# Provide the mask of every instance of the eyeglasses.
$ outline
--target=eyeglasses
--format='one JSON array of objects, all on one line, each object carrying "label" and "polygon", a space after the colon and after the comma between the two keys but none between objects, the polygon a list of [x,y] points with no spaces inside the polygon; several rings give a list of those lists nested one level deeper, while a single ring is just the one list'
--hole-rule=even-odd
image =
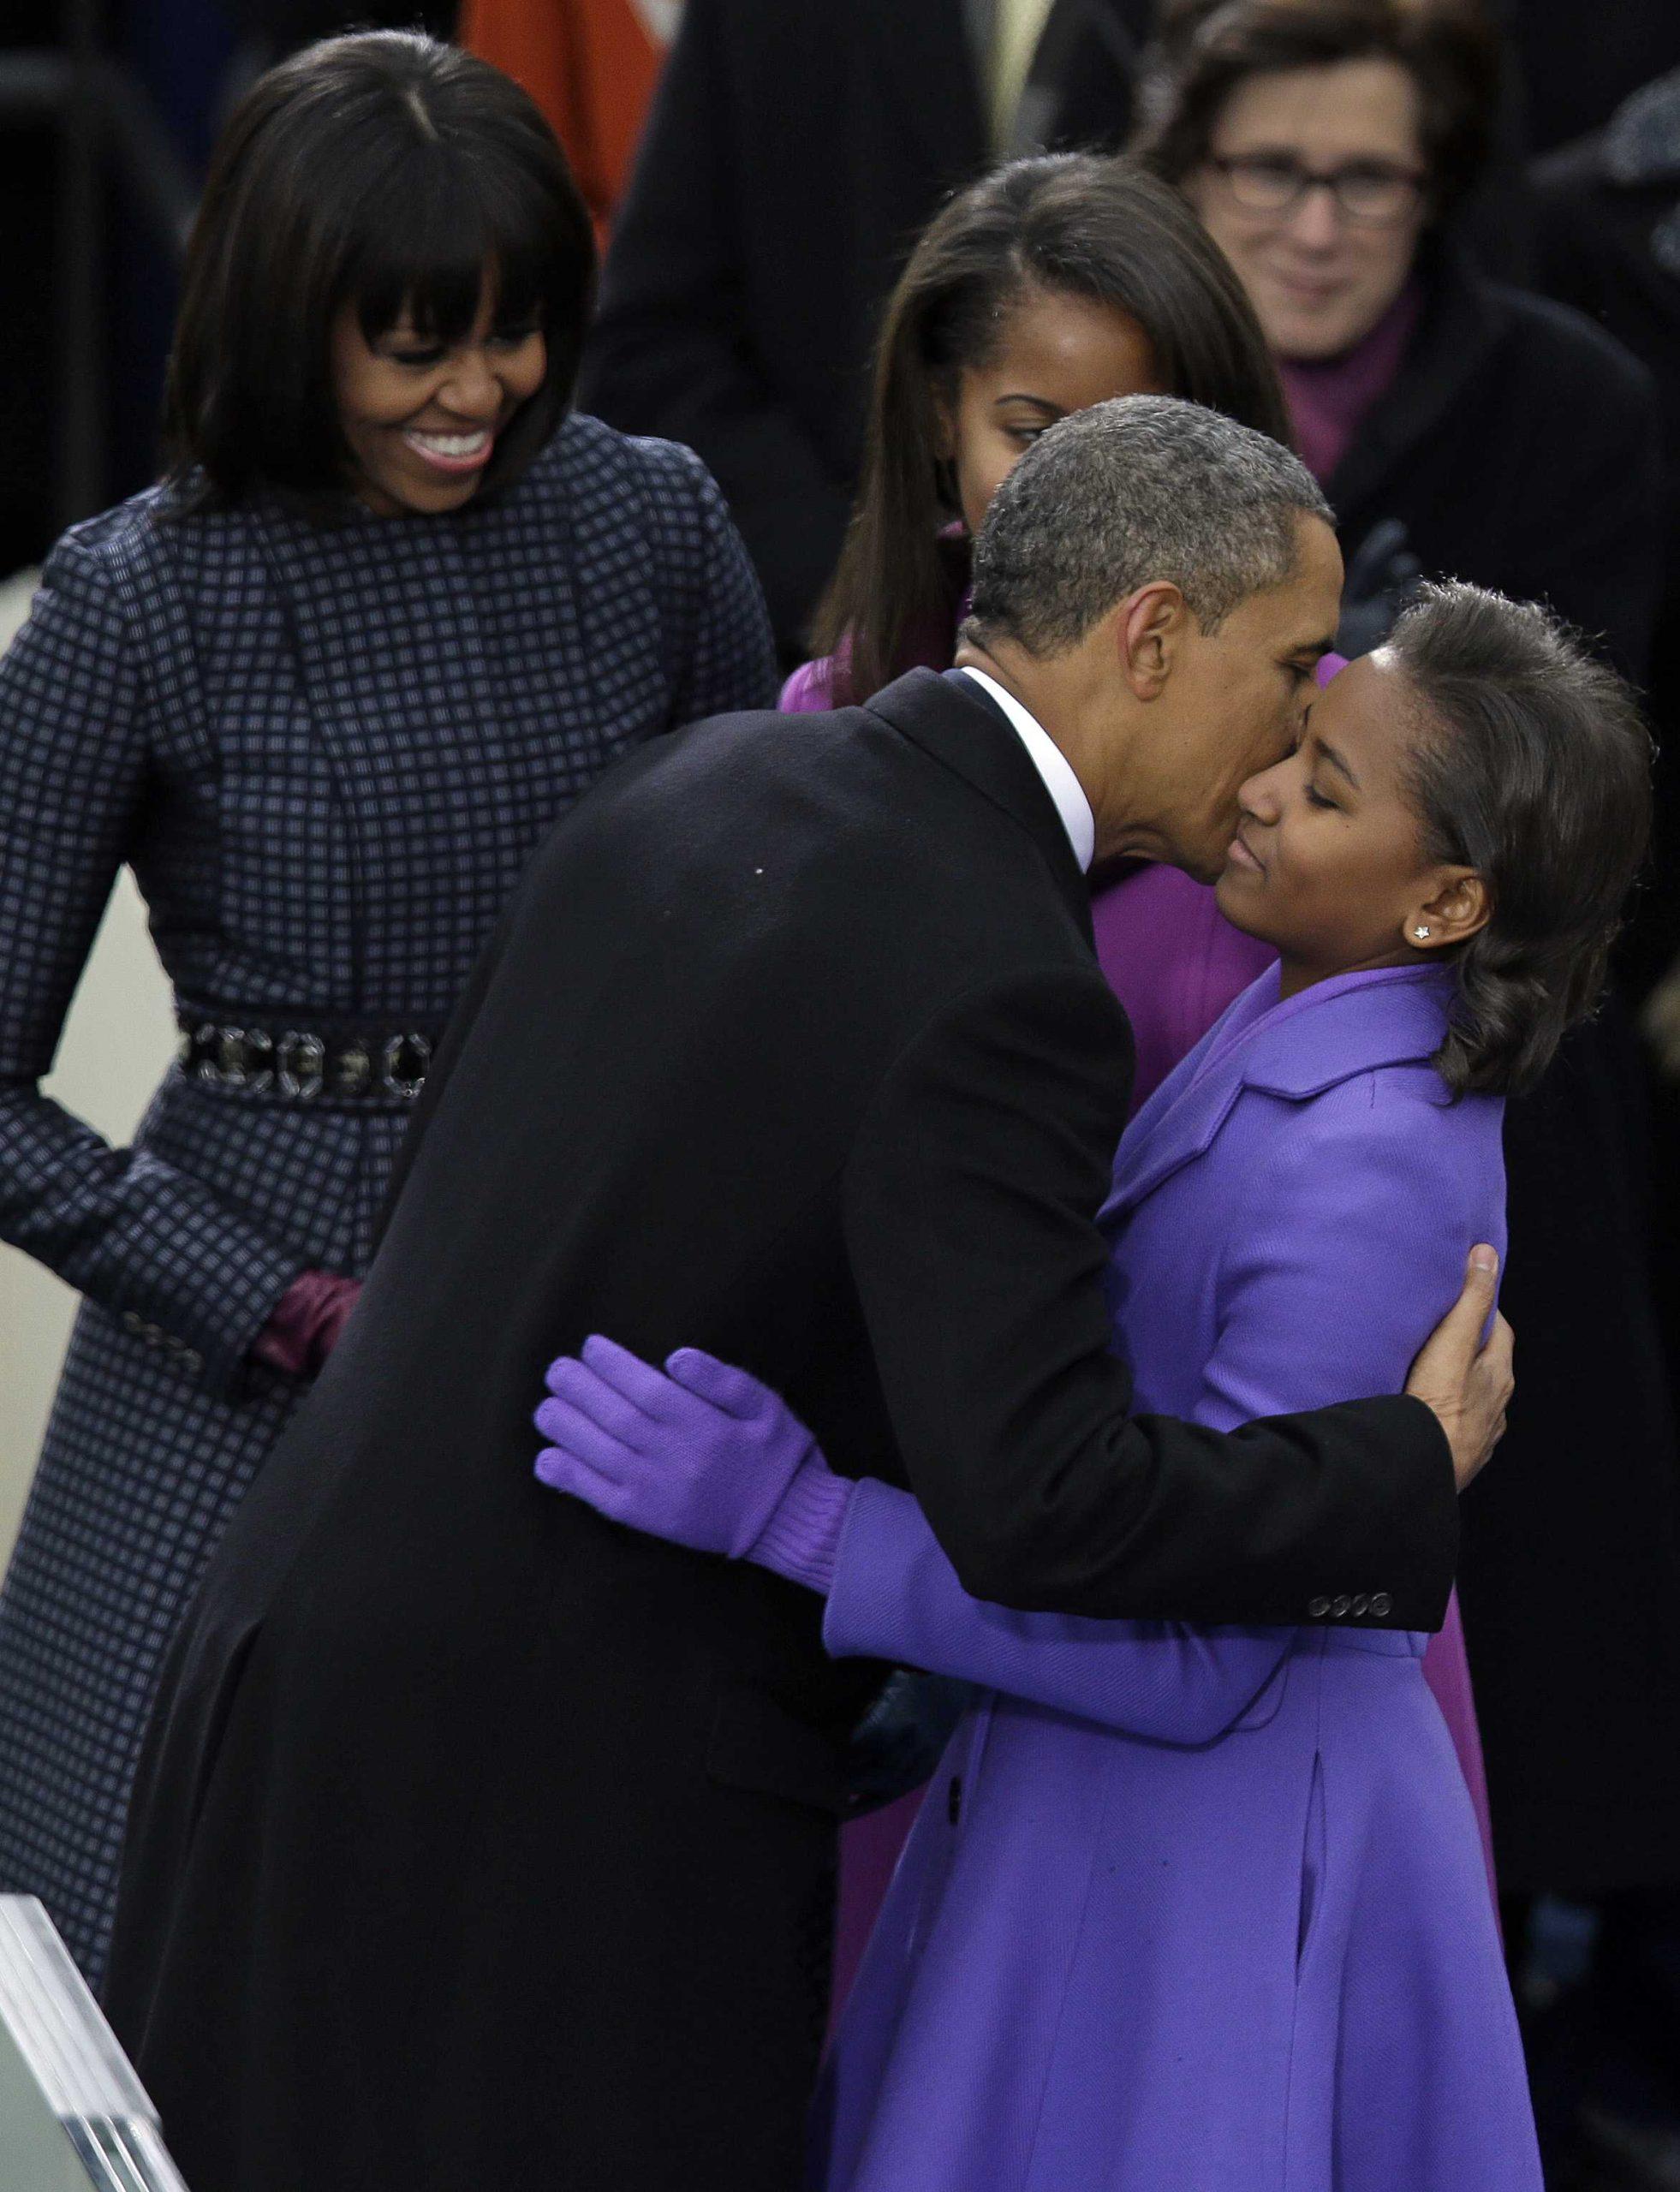
[{"label": "eyeglasses", "polygon": [[1314,189],[1328,188],[1342,217],[1352,224],[1375,227],[1397,225],[1415,211],[1423,200],[1426,178],[1416,171],[1381,162],[1355,162],[1326,172],[1310,170],[1288,156],[1272,152],[1229,157],[1209,154],[1206,164],[1219,174],[1233,202],[1243,211],[1277,216],[1291,214]]}]

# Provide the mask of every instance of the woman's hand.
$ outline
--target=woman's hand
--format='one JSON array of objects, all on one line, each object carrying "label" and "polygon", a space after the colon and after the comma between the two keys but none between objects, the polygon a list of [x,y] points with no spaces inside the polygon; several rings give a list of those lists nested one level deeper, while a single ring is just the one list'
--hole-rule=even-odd
[{"label": "woman's hand", "polygon": [[361,1290],[361,1282],[351,1277],[311,1269],[301,1273],[283,1295],[251,1351],[254,1359],[295,1378],[316,1376],[336,1346]]},{"label": "woman's hand", "polygon": [[[693,1549],[739,1558],[756,1555],[785,1574],[789,1566],[766,1556],[760,1542],[796,1479],[801,1480],[801,1507],[843,1505],[850,1485],[829,1473],[811,1433],[777,1397],[748,1374],[694,1349],[678,1349],[661,1372],[611,1340],[596,1335],[585,1342],[581,1358],[562,1357],[545,1373],[550,1397],[535,1412],[535,1425],[551,1443],[538,1456],[534,1472],[544,1484],[577,1497],[613,1521]],[[816,1581],[801,1568],[795,1580]]]}]

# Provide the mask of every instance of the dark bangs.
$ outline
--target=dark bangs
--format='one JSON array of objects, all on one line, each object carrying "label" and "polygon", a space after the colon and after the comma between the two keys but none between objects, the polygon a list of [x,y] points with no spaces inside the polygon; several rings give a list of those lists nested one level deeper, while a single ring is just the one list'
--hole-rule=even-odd
[{"label": "dark bangs", "polygon": [[569,400],[593,294],[595,247],[587,214],[547,123],[523,92],[489,64],[417,34],[376,32],[323,41],[267,74],[241,104],[219,144],[191,245],[169,382],[165,426],[170,469],[217,500],[234,500],[266,486],[326,508],[343,500],[348,458],[331,392],[331,330],[348,303],[371,342],[410,311],[417,334],[449,344],[472,331],[486,283],[491,284],[497,330],[541,329],[548,348],[545,379],[501,435],[479,494],[510,484],[551,436]]},{"label": "dark bangs", "polygon": [[475,322],[486,269],[492,270],[497,331],[545,326],[548,298],[561,286],[555,261],[554,224],[548,211],[460,160],[445,147],[414,146],[396,164],[383,189],[372,190],[365,202],[368,217],[360,253],[346,269],[343,293],[354,299],[363,334],[371,343],[390,331],[408,306],[416,333],[448,346],[466,337]]}]

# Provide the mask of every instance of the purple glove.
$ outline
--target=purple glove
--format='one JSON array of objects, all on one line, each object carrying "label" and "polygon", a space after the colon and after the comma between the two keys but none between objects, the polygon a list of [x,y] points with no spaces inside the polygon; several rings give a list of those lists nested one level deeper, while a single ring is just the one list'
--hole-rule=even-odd
[{"label": "purple glove", "polygon": [[351,1277],[307,1269],[288,1289],[250,1350],[253,1358],[296,1378],[315,1375],[336,1345],[361,1290],[361,1282]]},{"label": "purple glove", "polygon": [[676,1351],[662,1373],[610,1339],[595,1335],[586,1341],[581,1358],[557,1359],[545,1375],[551,1397],[535,1411],[534,1423],[552,1444],[536,1458],[535,1473],[544,1484],[581,1498],[611,1520],[695,1550],[746,1558],[825,1593],[853,1483],[831,1472],[812,1435],[777,1396],[747,1373],[690,1348]]}]

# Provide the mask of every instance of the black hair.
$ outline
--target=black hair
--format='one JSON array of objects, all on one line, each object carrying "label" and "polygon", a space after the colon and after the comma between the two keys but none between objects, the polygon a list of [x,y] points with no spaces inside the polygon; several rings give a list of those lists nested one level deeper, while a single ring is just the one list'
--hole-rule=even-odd
[{"label": "black hair", "polygon": [[962,373],[988,362],[1010,304],[1034,288],[1089,300],[1123,313],[1145,332],[1165,389],[1288,443],[1290,433],[1274,369],[1248,302],[1229,265],[1182,200],[1129,161],[1090,153],[1020,159],[957,194],[922,234],[888,303],[877,347],[862,483],[840,565],[816,616],[813,646],[837,659],[837,699],[869,694],[898,671],[904,636],[956,606],[938,535],[941,522],[960,514],[942,474],[938,401],[954,402]]},{"label": "black hair", "polygon": [[165,458],[187,504],[235,502],[265,488],[286,493],[323,512],[346,496],[349,459],[333,400],[330,342],[335,315],[353,302],[368,341],[390,330],[407,306],[419,333],[447,345],[473,327],[489,278],[499,329],[541,328],[547,347],[546,378],[499,437],[480,493],[508,485],[551,437],[569,403],[593,296],[596,253],[589,217],[553,134],[530,98],[496,68],[418,33],[378,31],[322,40],[265,73],[241,102],[218,140],[189,247],[165,396]]},{"label": "black hair", "polygon": [[1457,987],[1449,1034],[1435,1062],[1451,1090],[1521,1093],[1539,1080],[1566,1030],[1598,1005],[1627,895],[1644,857],[1651,827],[1653,745],[1630,687],[1550,611],[1460,582],[1427,584],[1397,622],[1388,645],[1420,707],[1421,733],[1409,765],[1409,790],[1423,826],[1426,857],[1474,869],[1485,880],[1492,906],[1487,924],[1454,953]]},{"label": "black hair", "polygon": [[1407,70],[1417,88],[1421,140],[1433,215],[1446,213],[1476,186],[1490,156],[1499,93],[1500,51],[1497,32],[1478,0],[1164,0],[1157,46],[1139,100],[1144,120],[1131,148],[1158,176],[1177,186],[1206,161],[1225,104],[1241,84],[1259,74],[1334,66],[1350,60],[1388,59]]}]

